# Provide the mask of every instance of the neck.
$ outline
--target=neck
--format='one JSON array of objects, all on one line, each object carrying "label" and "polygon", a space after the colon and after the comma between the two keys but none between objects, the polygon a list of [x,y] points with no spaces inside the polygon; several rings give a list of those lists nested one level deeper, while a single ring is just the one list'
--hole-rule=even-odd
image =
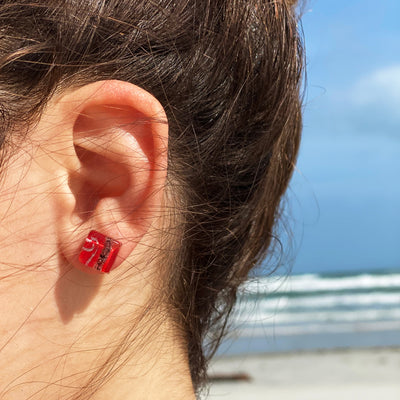
[{"label": "neck", "polygon": [[[3,312],[10,311],[5,317],[8,323],[0,327],[0,365],[2,372],[0,387],[0,397],[5,400],[20,398],[40,399],[45,398],[75,398],[97,400],[149,400],[195,400],[191,379],[186,346],[178,329],[170,320],[166,311],[156,307],[144,307],[149,303],[145,288],[138,290],[132,289],[132,285],[110,285],[100,291],[93,279],[79,272],[73,271],[58,283],[56,276],[50,270],[40,273],[20,275],[17,284],[6,279],[0,280],[0,293],[8,296],[8,303],[16,306],[5,308]],[[56,288],[56,296],[52,296],[50,288]]]},{"label": "neck", "polygon": [[[103,386],[96,394],[90,398],[94,400],[107,400],[112,398],[114,400],[140,400],[144,399],[161,400],[195,400],[195,396],[186,355],[182,350],[179,344],[166,338],[168,333],[162,330],[158,330],[157,334],[151,336],[156,336],[152,342],[140,343],[141,350],[137,350],[135,345],[134,354],[130,361],[124,364],[123,359],[120,369],[117,365],[115,375],[108,381]],[[107,371],[105,371],[104,375],[107,375]]]}]

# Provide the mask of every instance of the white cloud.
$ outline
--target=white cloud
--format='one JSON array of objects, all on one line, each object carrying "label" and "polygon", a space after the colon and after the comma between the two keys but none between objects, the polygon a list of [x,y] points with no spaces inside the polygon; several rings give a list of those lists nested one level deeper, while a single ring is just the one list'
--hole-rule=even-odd
[{"label": "white cloud", "polygon": [[386,67],[374,71],[368,75],[361,78],[354,86],[350,95],[350,99],[355,106],[361,108],[374,106],[386,114],[396,113],[396,115],[400,114],[400,65],[396,65],[392,66]]},{"label": "white cloud", "polygon": [[346,134],[364,134],[369,133],[400,138],[400,64],[396,65],[386,66],[375,70],[354,80],[353,84],[346,85],[337,80],[331,84],[321,96],[317,96],[306,107],[305,128],[314,132],[319,136],[325,133],[329,135]]}]

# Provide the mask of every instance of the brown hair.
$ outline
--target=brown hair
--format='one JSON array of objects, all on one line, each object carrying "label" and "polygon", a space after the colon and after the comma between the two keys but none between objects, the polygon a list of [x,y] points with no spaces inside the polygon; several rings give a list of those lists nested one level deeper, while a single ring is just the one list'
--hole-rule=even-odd
[{"label": "brown hair", "polygon": [[17,120],[19,124],[28,124],[37,116],[55,91],[104,79],[118,79],[135,83],[153,94],[165,108],[170,126],[168,175],[181,225],[179,233],[180,247],[171,267],[168,295],[172,308],[177,311],[179,325],[185,333],[193,382],[196,388],[204,380],[207,361],[217,347],[225,330],[226,322],[234,304],[238,287],[265,256],[273,235],[273,227],[279,215],[279,204],[290,178],[298,150],[301,128],[301,104],[299,94],[303,64],[302,48],[293,7],[285,0],[175,0],[114,0],[84,1],[62,0],[2,0],[0,7],[0,141],[4,150]]}]

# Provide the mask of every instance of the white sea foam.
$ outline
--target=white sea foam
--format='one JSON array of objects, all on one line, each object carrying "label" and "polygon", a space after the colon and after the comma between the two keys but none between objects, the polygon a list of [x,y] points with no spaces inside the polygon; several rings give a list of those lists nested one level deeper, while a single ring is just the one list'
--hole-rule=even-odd
[{"label": "white sea foam", "polygon": [[367,274],[328,277],[312,274],[301,275],[278,279],[269,277],[262,277],[247,284],[244,288],[244,295],[236,308],[233,321],[242,334],[252,332],[250,336],[258,336],[254,333],[258,331],[262,337],[269,334],[282,335],[323,334],[327,333],[346,332],[350,333],[371,331],[392,330],[398,329],[400,335],[400,273],[382,274]]},{"label": "white sea foam", "polygon": [[352,323],[348,323],[322,324],[315,324],[283,326],[270,326],[242,327],[235,333],[241,337],[262,337],[267,339],[272,337],[298,335],[338,333],[352,333],[392,331],[400,331],[400,321],[382,321],[378,323],[374,322],[366,322],[358,323],[356,326]]},{"label": "white sea foam", "polygon": [[282,325],[295,325],[313,323],[335,323],[350,322],[354,324],[361,322],[375,321],[394,320],[392,321],[400,320],[400,308],[392,309],[370,309],[362,310],[340,311],[335,311],[329,312],[323,311],[301,312],[295,313],[281,312],[277,313],[259,312],[257,309],[250,313],[239,313],[235,315],[235,324],[258,325],[266,326],[271,325],[275,326]]},{"label": "white sea foam", "polygon": [[309,274],[285,277],[262,277],[245,284],[243,294],[236,306],[232,321],[240,337],[255,337],[268,340],[266,345],[263,340],[255,343],[264,343],[263,348],[275,349],[274,345],[267,339],[286,337],[277,348],[294,349],[310,348],[314,346],[353,346],[357,344],[382,346],[400,342],[400,338],[396,339],[400,333],[400,273],[367,273],[356,275],[332,276]]},{"label": "white sea foam", "polygon": [[245,293],[258,294],[298,292],[333,291],[355,289],[400,288],[400,274],[394,273],[383,275],[364,274],[344,277],[324,277],[314,274],[297,275],[286,277],[261,277],[256,280],[251,281],[244,286]]},{"label": "white sea foam", "polygon": [[377,291],[369,293],[353,294],[346,293],[342,294],[329,294],[314,296],[309,296],[305,295],[300,297],[291,297],[284,295],[277,297],[267,297],[262,299],[258,299],[256,306],[253,302],[243,301],[240,305],[240,309],[244,311],[246,310],[251,311],[256,308],[264,312],[287,311],[292,310],[322,308],[329,309],[339,307],[364,307],[380,305],[381,306],[400,306],[400,288],[399,292],[391,293]]}]

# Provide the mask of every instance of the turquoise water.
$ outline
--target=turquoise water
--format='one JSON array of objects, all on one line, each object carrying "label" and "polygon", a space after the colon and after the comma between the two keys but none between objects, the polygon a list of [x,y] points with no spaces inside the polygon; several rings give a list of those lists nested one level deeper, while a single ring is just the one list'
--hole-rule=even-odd
[{"label": "turquoise water", "polygon": [[373,272],[353,273],[305,274],[286,277],[261,277],[247,283],[244,287],[232,320],[232,333],[229,339],[222,345],[220,353],[236,354],[246,352],[278,352],[317,349],[356,347],[400,346],[400,269]]}]

